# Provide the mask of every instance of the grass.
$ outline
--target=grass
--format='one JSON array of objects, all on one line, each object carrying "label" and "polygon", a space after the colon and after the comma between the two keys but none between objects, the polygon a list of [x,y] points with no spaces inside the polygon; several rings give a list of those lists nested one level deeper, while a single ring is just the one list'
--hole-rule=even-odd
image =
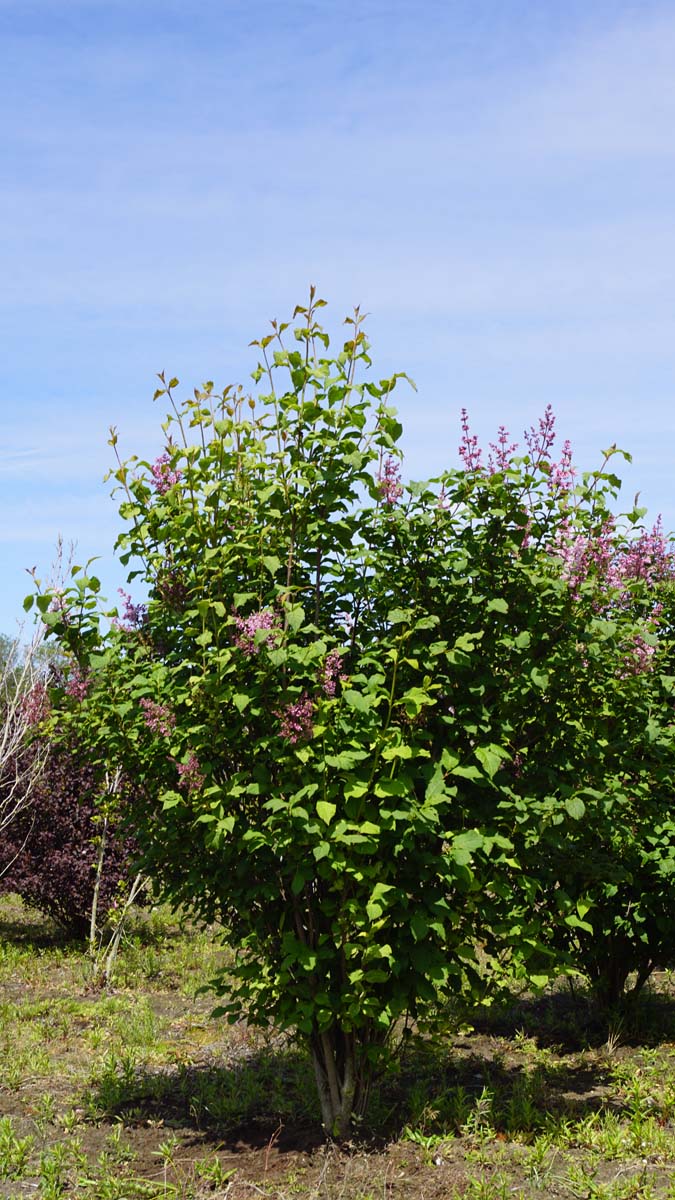
[{"label": "grass", "polygon": [[122,949],[112,995],[95,989],[82,947],[64,942],[49,923],[10,897],[0,902],[0,1197],[99,1200],[196,1200],[263,1196],[275,1200],[532,1200],[536,1197],[589,1200],[675,1200],[675,983],[665,974],[632,1021],[603,1024],[583,999],[560,992],[542,1000],[521,1000],[493,1012],[450,1020],[444,1034],[411,1041],[375,1092],[368,1117],[346,1149],[324,1144],[318,1124],[311,1070],[303,1054],[282,1039],[210,1019],[211,1000],[199,991],[223,960],[214,931],[184,928],[165,910],[141,915]]}]

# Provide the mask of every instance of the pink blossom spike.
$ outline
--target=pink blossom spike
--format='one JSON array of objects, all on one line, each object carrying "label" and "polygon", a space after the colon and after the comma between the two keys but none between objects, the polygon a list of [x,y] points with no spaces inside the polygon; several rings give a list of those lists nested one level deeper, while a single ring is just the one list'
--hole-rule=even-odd
[{"label": "pink blossom spike", "polygon": [[165,452],[157,458],[151,467],[151,472],[153,479],[156,492],[160,495],[164,495],[179,482],[182,476],[182,472],[178,469],[172,469],[169,454]]},{"label": "pink blossom spike", "polygon": [[165,737],[169,737],[176,724],[175,714],[166,706],[155,702],[148,698],[142,698],[139,704],[143,711],[143,719],[146,726],[152,731]]},{"label": "pink blossom spike", "polygon": [[459,447],[459,455],[467,471],[476,471],[481,469],[482,461],[482,452],[478,442],[478,437],[471,434],[467,410],[463,408],[461,414],[462,438]]},{"label": "pink blossom spike", "polygon": [[[251,657],[259,653],[263,645],[276,640],[280,630],[279,616],[270,609],[263,609],[243,617],[235,616],[235,622],[238,632],[234,639],[236,647],[244,653],[247,657]],[[255,638],[262,631],[263,636]]]},{"label": "pink blossom spike", "polygon": [[280,727],[279,732],[281,737],[294,744],[301,740],[307,740],[312,736],[313,726],[314,703],[307,693],[303,693],[299,700],[288,704],[276,714],[280,721]]},{"label": "pink blossom spike", "polygon": [[378,476],[378,485],[383,502],[386,506],[392,506],[396,504],[403,494],[403,489],[400,479],[400,467],[397,461],[392,455],[388,455]]},{"label": "pink blossom spike", "polygon": [[198,759],[194,753],[190,752],[189,756],[185,763],[177,763],[177,769],[179,777],[178,787],[189,794],[192,794],[201,790],[205,781]]}]

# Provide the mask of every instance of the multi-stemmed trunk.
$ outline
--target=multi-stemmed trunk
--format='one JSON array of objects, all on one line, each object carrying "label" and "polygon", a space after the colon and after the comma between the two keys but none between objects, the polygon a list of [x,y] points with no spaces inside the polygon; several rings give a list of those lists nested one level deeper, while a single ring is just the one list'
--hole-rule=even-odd
[{"label": "multi-stemmed trunk", "polygon": [[310,1040],[312,1057],[321,1110],[323,1128],[327,1136],[343,1141],[349,1135],[353,1119],[364,1114],[368,1100],[374,1065],[372,1058],[368,1053],[368,1047],[382,1038],[372,1037],[374,1030],[359,1029],[346,1032],[336,1026],[326,1031],[313,1033]]}]

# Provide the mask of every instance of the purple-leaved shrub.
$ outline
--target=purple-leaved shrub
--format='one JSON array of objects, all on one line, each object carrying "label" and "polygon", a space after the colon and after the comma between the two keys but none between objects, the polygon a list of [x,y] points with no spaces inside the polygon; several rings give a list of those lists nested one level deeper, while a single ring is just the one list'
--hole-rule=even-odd
[{"label": "purple-leaved shrub", "polygon": [[[83,939],[89,931],[101,832],[96,800],[100,792],[100,782],[93,767],[74,751],[62,745],[51,749],[45,769],[27,804],[0,837],[0,891],[18,893],[25,902],[52,918],[71,936]],[[133,839],[120,829],[119,820],[108,824],[98,902],[99,921],[114,905],[130,874],[130,863],[134,849]]]}]

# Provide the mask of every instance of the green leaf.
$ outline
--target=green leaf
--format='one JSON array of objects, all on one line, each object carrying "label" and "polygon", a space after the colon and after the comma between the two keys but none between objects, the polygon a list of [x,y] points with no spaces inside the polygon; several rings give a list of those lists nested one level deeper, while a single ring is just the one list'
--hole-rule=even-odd
[{"label": "green leaf", "polygon": [[428,935],[429,927],[426,921],[419,914],[413,914],[410,924],[414,939],[418,942],[424,939]]},{"label": "green leaf", "polygon": [[470,781],[475,781],[480,780],[484,777],[482,773],[476,766],[456,766],[450,770],[452,774]]},{"label": "green leaf", "polygon": [[456,863],[461,866],[465,866],[470,863],[473,852],[484,845],[485,839],[477,830],[470,830],[453,837],[451,844],[451,853]]},{"label": "green leaf", "polygon": [[166,811],[171,809],[184,802],[184,797],[179,793],[175,791],[167,791],[161,796],[162,808]]},{"label": "green leaf", "polygon": [[504,759],[510,756],[497,745],[491,744],[491,745],[476,748],[475,755],[488,777],[492,779],[501,766]]},{"label": "green leaf", "polygon": [[538,668],[534,667],[530,673],[530,677],[535,686],[543,690],[547,688],[549,681],[549,677],[548,672],[539,670]]},{"label": "green leaf", "polygon": [[569,815],[575,820],[581,820],[585,814],[586,810],[584,802],[577,795],[564,800],[565,807]]},{"label": "green leaf", "polygon": [[328,766],[339,769],[350,769],[368,757],[366,751],[360,750],[355,750],[351,751],[343,751],[336,755],[326,754],[325,761]]},{"label": "green leaf", "polygon": [[496,612],[504,614],[508,613],[509,609],[508,604],[503,598],[493,598],[488,603],[486,607],[486,611],[491,612]]},{"label": "green leaf", "polygon": [[343,698],[346,704],[350,707],[361,712],[365,712],[369,710],[372,703],[372,699],[353,689],[346,689],[343,693]]},{"label": "green leaf", "polygon": [[366,907],[366,912],[368,917],[371,921],[375,921],[381,917],[388,905],[385,897],[391,892],[395,890],[393,886],[379,882],[375,886]]},{"label": "green leaf", "polygon": [[401,698],[401,702],[405,707],[407,716],[413,718],[421,712],[423,708],[435,704],[435,700],[431,697],[427,691],[419,687],[412,687],[405,692]]},{"label": "green leaf", "polygon": [[321,800],[316,803],[316,811],[321,820],[327,825],[329,825],[337,810],[337,806],[330,802]]},{"label": "green leaf", "polygon": [[411,609],[394,608],[389,611],[387,615],[388,622],[393,625],[397,624],[406,623],[412,620],[414,613],[415,612]]},{"label": "green leaf", "polygon": [[295,633],[301,627],[305,620],[305,612],[302,606],[298,605],[294,605],[286,607],[286,614],[288,627]]},{"label": "green leaf", "polygon": [[271,575],[274,576],[278,573],[281,567],[281,560],[275,556],[263,556],[262,562]]},{"label": "green leaf", "polygon": [[428,803],[432,803],[445,795],[445,781],[443,769],[439,763],[436,768],[427,786],[425,794],[425,798]]}]

